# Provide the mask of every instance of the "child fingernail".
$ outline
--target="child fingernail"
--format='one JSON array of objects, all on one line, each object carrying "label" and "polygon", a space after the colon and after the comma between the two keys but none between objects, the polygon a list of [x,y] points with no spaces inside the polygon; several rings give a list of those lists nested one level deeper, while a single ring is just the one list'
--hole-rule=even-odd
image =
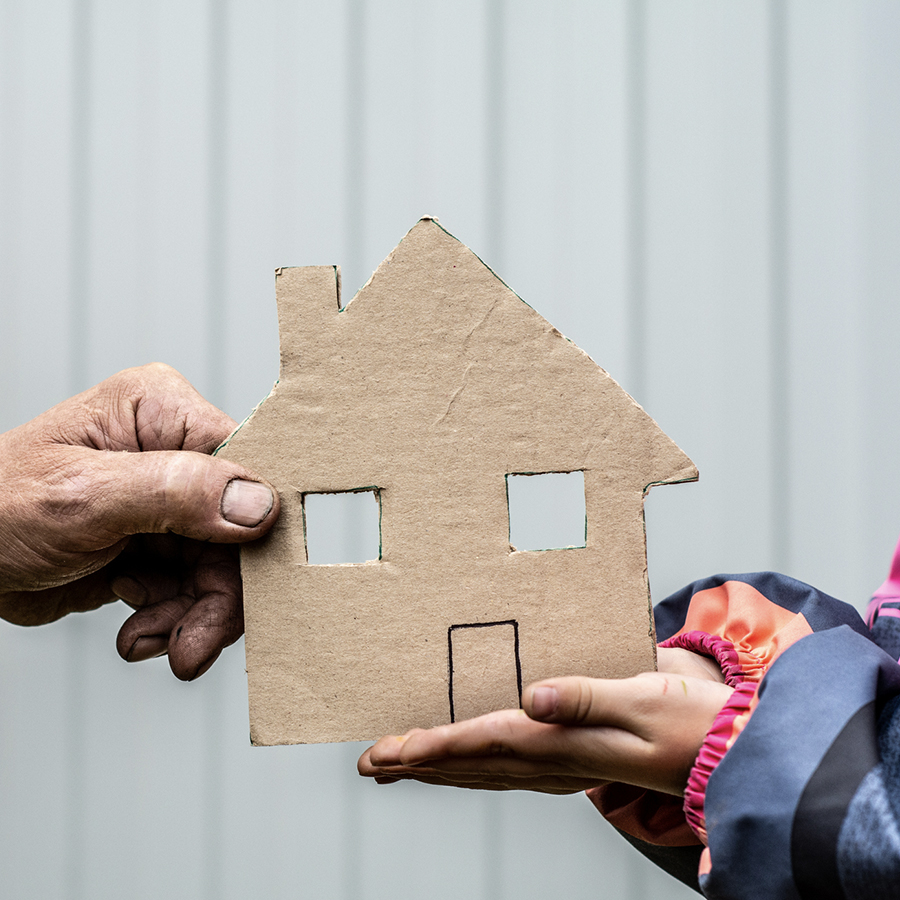
[{"label": "child fingernail", "polygon": [[547,686],[540,686],[533,689],[532,693],[531,712],[532,717],[537,718],[545,718],[551,716],[557,711],[559,703],[559,696],[556,688]]}]

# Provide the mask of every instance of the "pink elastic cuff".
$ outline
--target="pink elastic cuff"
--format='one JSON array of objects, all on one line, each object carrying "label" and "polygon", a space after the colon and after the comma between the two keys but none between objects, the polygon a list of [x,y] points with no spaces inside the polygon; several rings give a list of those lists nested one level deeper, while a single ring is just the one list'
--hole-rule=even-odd
[{"label": "pink elastic cuff", "polygon": [[691,631],[676,635],[660,643],[659,647],[666,648],[674,647],[684,649],[713,658],[718,663],[729,686],[736,687],[745,682],[745,676],[741,668],[739,657],[731,642],[719,636],[700,631]]},{"label": "pink elastic cuff", "polygon": [[738,723],[738,719],[749,712],[759,686],[754,682],[744,682],[736,687],[731,696],[720,711],[709,730],[688,778],[684,799],[684,810],[687,823],[703,843],[707,843],[704,808],[707,785],[712,773],[725,756],[744,723]]}]

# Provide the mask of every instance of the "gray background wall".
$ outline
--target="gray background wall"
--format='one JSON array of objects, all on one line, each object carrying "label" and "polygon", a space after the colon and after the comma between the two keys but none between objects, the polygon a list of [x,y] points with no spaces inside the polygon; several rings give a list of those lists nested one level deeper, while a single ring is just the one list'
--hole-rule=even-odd
[{"label": "gray background wall", "polygon": [[[237,419],[267,393],[278,369],[272,271],[278,265],[340,263],[351,294],[421,214],[430,212],[473,248],[524,298],[614,374],[699,464],[700,484],[656,490],[647,503],[651,584],[657,597],[710,572],[779,568],[860,605],[882,579],[900,526],[900,359],[893,346],[900,335],[900,5],[887,0],[758,2],[395,0],[319,3],[278,0],[0,0],[0,428],[11,427],[121,368],[156,359],[170,362]],[[36,631],[0,626],[0,870],[4,897],[383,898],[413,893],[434,898],[674,898],[690,896],[617,839],[583,800],[365,784],[354,775],[358,745],[250,750],[242,653],[235,647],[198,684],[177,684],[162,661],[129,668],[114,655],[114,636],[126,610],[110,608]]]}]

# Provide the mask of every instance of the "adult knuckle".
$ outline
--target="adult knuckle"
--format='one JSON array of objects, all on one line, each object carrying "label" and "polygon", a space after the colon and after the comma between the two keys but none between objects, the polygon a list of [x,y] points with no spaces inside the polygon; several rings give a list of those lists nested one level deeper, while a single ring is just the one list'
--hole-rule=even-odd
[{"label": "adult knuckle", "polygon": [[144,380],[154,383],[159,381],[168,382],[185,382],[186,380],[180,372],[173,367],[165,363],[159,362],[150,362],[133,370]]},{"label": "adult knuckle", "polygon": [[191,458],[193,454],[172,453],[166,455],[162,470],[161,483],[161,530],[169,531],[174,529],[177,524],[186,524],[197,521],[198,511],[196,504],[198,483],[204,480],[202,471],[198,471],[197,460]]},{"label": "adult knuckle", "polygon": [[122,370],[105,379],[93,389],[99,398],[110,398],[118,404],[131,402],[134,398],[140,395],[144,381],[142,374],[143,367],[136,367]]}]

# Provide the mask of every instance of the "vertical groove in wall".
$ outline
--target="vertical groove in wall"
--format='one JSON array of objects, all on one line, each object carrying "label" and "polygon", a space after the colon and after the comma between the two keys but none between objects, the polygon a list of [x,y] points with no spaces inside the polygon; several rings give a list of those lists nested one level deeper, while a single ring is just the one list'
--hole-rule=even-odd
[{"label": "vertical groove in wall", "polygon": [[[71,112],[70,141],[69,302],[68,393],[74,394],[88,387],[90,349],[88,339],[91,166],[90,162],[91,52],[91,0],[74,0],[72,7]],[[85,811],[88,801],[85,783],[89,765],[84,711],[87,706],[87,676],[82,650],[86,643],[86,624],[80,617],[72,616],[74,621],[67,623],[67,723],[65,857],[63,863],[67,900],[82,900],[87,897],[86,870]]]},{"label": "vertical groove in wall", "polygon": [[208,151],[207,214],[207,359],[208,391],[216,404],[223,405],[224,380],[225,370],[224,364],[226,293],[227,280],[224,269],[226,257],[227,174],[226,169],[228,0],[210,0],[209,15]]},{"label": "vertical groove in wall", "polygon": [[490,266],[503,277],[505,260],[503,243],[505,206],[504,164],[506,139],[505,128],[505,19],[504,0],[487,0],[485,40],[486,64],[485,74],[486,78],[485,169],[486,176],[485,195],[487,223],[486,228],[485,258]]},{"label": "vertical groove in wall", "polygon": [[502,900],[505,896],[504,887],[505,883],[504,872],[506,861],[502,837],[505,831],[504,811],[505,803],[503,793],[490,791],[480,797],[483,810],[483,851],[484,855],[483,888],[481,896],[486,900]]},{"label": "vertical groove in wall", "polygon": [[768,13],[769,23],[769,140],[770,194],[769,198],[770,270],[769,303],[771,420],[770,424],[771,486],[770,514],[773,567],[781,571],[789,571],[791,550],[790,531],[791,506],[789,492],[789,371],[788,220],[788,168],[787,5],[784,0],[770,0]]},{"label": "vertical groove in wall", "polygon": [[[639,403],[648,405],[647,355],[645,350],[647,317],[646,312],[647,218],[647,130],[646,39],[647,20],[646,0],[629,0],[626,6],[626,80],[627,126],[626,140],[627,266],[626,330],[628,375],[627,388]],[[636,854],[628,854],[628,900],[649,900],[644,859]]]},{"label": "vertical groove in wall", "polygon": [[[349,282],[344,278],[343,286],[345,290],[352,284],[362,284],[367,276],[359,269],[363,264],[365,248],[364,237],[365,188],[364,181],[365,137],[365,107],[364,94],[365,48],[364,34],[365,20],[365,0],[347,0],[346,51],[345,57],[346,85],[345,111],[346,117],[345,203],[346,265],[353,274],[353,280]],[[346,295],[341,298],[342,306],[352,297]]]},{"label": "vertical groove in wall", "polygon": [[[506,120],[506,71],[507,10],[504,0],[486,0],[485,13],[485,179],[486,226],[485,261],[502,277],[508,277],[506,271],[504,218],[506,213],[506,198],[504,165],[507,147]],[[503,897],[505,857],[503,851],[503,799],[499,794],[489,793],[479,798],[483,819],[483,851],[482,896],[487,900],[499,900]]]},{"label": "vertical groove in wall", "polygon": [[[346,157],[345,162],[345,204],[346,266],[353,275],[349,284],[362,284],[367,276],[362,270],[365,250],[365,68],[365,40],[366,0],[346,0],[346,39],[344,61],[346,75],[345,116]],[[341,846],[334,851],[341,861],[340,889],[343,900],[359,900],[363,895],[362,863],[364,834],[362,823],[361,797],[358,784],[353,783],[344,790],[341,814]],[[356,744],[346,744],[341,752],[342,770],[351,771],[356,759]],[[341,297],[342,304],[352,298],[352,293]],[[347,290],[348,282],[345,276],[342,289]]]},{"label": "vertical groove in wall", "polygon": [[627,6],[627,133],[626,137],[627,167],[627,224],[628,268],[626,321],[628,348],[628,389],[639,403],[647,404],[647,364],[645,347],[646,335],[647,198],[646,145],[647,138],[646,63],[646,0],[632,0]]},{"label": "vertical groove in wall", "polygon": [[[18,7],[14,5],[0,3],[0,324],[0,383],[4,388],[5,397],[4,408],[0,410],[0,431],[19,423],[20,405],[22,390],[21,381],[17,374],[19,370],[16,334],[20,327],[16,300],[20,290],[18,283],[19,271],[15,261],[18,255],[16,221],[22,201],[16,187],[22,182],[18,170],[21,156],[16,145],[16,98],[21,92],[17,82],[17,61],[16,46],[19,41]],[[16,393],[10,398],[10,390]]]},{"label": "vertical groove in wall", "polygon": [[70,179],[70,229],[69,292],[70,296],[69,343],[69,393],[76,393],[88,387],[88,360],[89,354],[88,333],[90,191],[90,153],[91,7],[90,0],[76,0],[73,4],[72,38],[71,122]]},{"label": "vertical groove in wall", "polygon": [[[207,394],[216,405],[224,407],[226,398],[225,355],[227,332],[227,275],[225,268],[227,257],[227,149],[228,101],[227,78],[229,22],[227,0],[210,0],[208,23],[207,222],[207,241],[206,352]],[[204,797],[202,850],[204,878],[204,896],[210,900],[219,900],[225,893],[222,878],[222,848],[224,844],[224,810],[223,795],[225,776],[222,749],[225,744],[223,732],[225,717],[225,682],[217,677],[203,687],[207,692],[204,729]]]}]

